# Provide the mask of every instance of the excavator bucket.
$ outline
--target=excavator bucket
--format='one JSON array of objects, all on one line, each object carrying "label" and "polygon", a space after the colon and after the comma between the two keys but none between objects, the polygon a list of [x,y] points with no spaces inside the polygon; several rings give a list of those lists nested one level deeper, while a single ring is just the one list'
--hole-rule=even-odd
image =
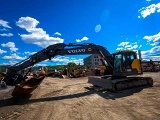
[{"label": "excavator bucket", "polygon": [[20,96],[26,96],[31,94],[41,83],[45,77],[46,76],[42,76],[38,77],[34,78],[34,77],[29,79],[26,81],[16,85],[14,91],[13,89],[12,95],[13,97]]}]

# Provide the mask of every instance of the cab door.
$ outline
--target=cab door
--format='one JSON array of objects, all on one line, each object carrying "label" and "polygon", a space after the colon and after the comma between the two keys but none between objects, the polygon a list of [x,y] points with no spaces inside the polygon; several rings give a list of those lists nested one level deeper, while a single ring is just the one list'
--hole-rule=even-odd
[{"label": "cab door", "polygon": [[114,71],[121,72],[122,72],[122,67],[121,69],[122,65],[122,54],[120,52],[119,54],[115,54],[114,57]]},{"label": "cab door", "polygon": [[134,60],[135,58],[136,60],[136,57],[134,53],[130,52],[124,52],[123,55],[123,62],[124,66],[123,66],[125,71],[131,71],[132,67],[132,63]]},{"label": "cab door", "polygon": [[130,51],[126,51],[128,52],[123,52],[123,56],[122,54],[123,58],[123,70],[127,72],[131,75],[136,75],[140,73],[141,74],[142,73],[142,69],[140,60],[138,59],[137,58],[136,52]]}]

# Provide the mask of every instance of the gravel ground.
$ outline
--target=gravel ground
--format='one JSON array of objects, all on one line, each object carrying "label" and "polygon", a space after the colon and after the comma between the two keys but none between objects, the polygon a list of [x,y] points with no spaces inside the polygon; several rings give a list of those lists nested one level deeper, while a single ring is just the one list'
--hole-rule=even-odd
[{"label": "gravel ground", "polygon": [[139,88],[126,90],[119,92],[114,93],[104,90],[97,90],[92,88],[91,84],[87,83],[87,77],[72,79],[66,79],[52,78],[48,77],[44,79],[40,86],[32,94],[32,95],[25,98],[12,98],[11,94],[13,87],[4,90],[0,90],[0,119],[5,120],[160,120],[160,72],[157,73],[144,73],[143,77],[144,76],[151,76],[154,80],[154,86],[150,88]]}]

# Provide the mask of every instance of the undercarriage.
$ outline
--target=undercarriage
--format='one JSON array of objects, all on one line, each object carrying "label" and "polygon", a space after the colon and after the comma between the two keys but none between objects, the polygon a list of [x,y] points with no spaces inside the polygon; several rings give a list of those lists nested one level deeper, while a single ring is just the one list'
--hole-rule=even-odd
[{"label": "undercarriage", "polygon": [[111,76],[105,76],[101,77],[93,76],[88,78],[88,83],[91,83],[92,85],[102,87],[102,88],[114,91],[119,91],[132,88],[143,86],[152,86],[153,84],[153,79],[150,77],[133,77],[135,76],[129,77],[121,77],[115,76],[117,77]]}]

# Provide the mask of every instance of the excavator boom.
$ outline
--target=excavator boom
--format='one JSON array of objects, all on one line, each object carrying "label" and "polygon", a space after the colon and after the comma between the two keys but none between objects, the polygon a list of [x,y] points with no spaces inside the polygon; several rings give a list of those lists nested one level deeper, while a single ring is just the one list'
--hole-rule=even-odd
[{"label": "excavator boom", "polygon": [[3,81],[8,85],[12,85],[13,86],[19,83],[25,79],[25,78],[18,74],[18,72],[24,69],[32,66],[36,64],[37,63],[41,62],[48,59],[50,60],[56,56],[59,55],[71,55],[88,54],[100,54],[107,62],[110,68],[113,68],[113,61],[112,54],[109,53],[107,49],[106,50],[103,46],[92,44],[73,44],[71,43],[69,44],[60,43],[58,44],[51,45],[44,49],[30,56],[26,59],[14,65],[9,67],[7,71],[6,76]]}]

